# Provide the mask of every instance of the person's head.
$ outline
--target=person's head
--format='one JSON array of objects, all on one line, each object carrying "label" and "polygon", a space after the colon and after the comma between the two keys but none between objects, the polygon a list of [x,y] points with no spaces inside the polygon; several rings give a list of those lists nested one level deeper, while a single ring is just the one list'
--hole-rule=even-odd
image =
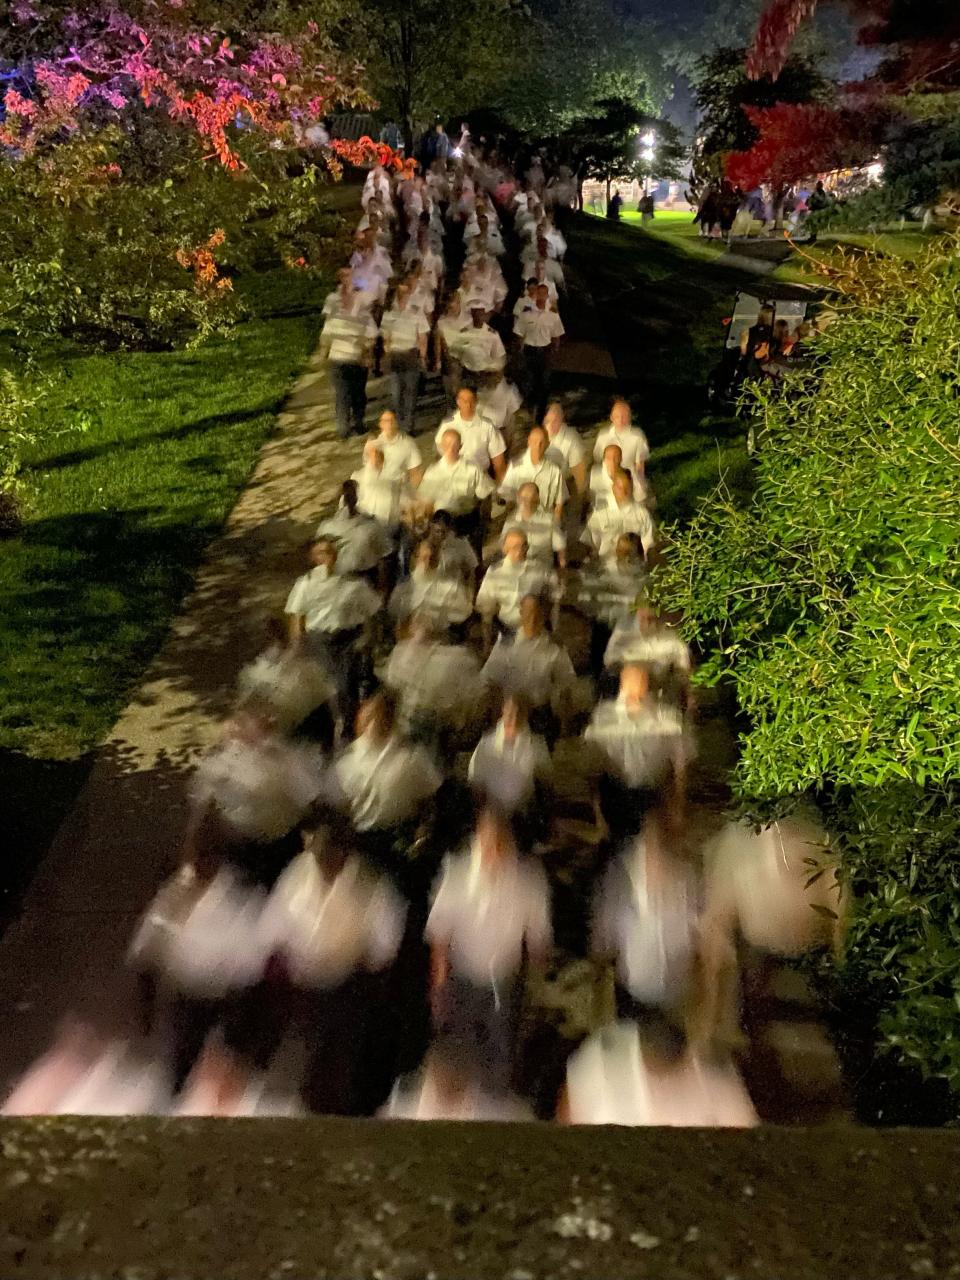
[{"label": "person's head", "polygon": [[646,700],[649,689],[649,676],[647,671],[644,667],[637,664],[628,664],[622,669],[620,679],[620,696],[630,709],[640,707]]},{"label": "person's head", "polygon": [[618,565],[625,566],[639,562],[642,557],[642,547],[636,534],[623,533],[618,536],[615,548],[615,558]]},{"label": "person's head", "polygon": [[441,453],[446,462],[455,463],[460,458],[461,439],[458,431],[451,428],[443,432],[440,443]]},{"label": "person's head", "polygon": [[356,513],[358,497],[356,480],[348,479],[343,482],[341,491],[343,505],[351,516]]},{"label": "person's head", "polygon": [[646,599],[641,598],[637,604],[635,611],[635,615],[638,626],[641,632],[648,632],[655,629],[657,622],[657,615],[655,610]]},{"label": "person's head", "polygon": [[760,310],[758,316],[758,324],[767,327],[772,327],[774,320],[774,310],[765,304]]},{"label": "person's head", "polygon": [[332,574],[335,570],[337,558],[337,544],[332,538],[318,538],[310,545],[310,560],[313,566],[325,568]]},{"label": "person's head", "polygon": [[377,472],[381,472],[385,462],[383,450],[374,438],[366,442],[363,455],[365,465],[370,469]]},{"label": "person's head", "polygon": [[453,520],[451,514],[445,510],[436,510],[431,516],[428,528],[427,536],[435,547],[439,547],[451,535],[453,527]]},{"label": "person's head", "polygon": [[396,720],[396,702],[392,694],[384,689],[380,689],[361,704],[356,716],[356,733],[358,737],[365,736],[384,743],[393,731]]},{"label": "person's head", "polygon": [[393,410],[386,410],[380,415],[379,422],[379,429],[381,434],[388,439],[392,439],[399,433],[399,426],[397,416]]},{"label": "person's head", "polygon": [[611,408],[610,419],[611,425],[617,430],[623,430],[630,426],[631,422],[631,410],[628,402],[624,399],[618,398],[614,402]]},{"label": "person's head", "polygon": [[456,396],[457,409],[462,419],[466,421],[472,420],[477,408],[477,393],[473,388],[464,386],[459,389]]},{"label": "person's head", "polygon": [[548,404],[544,418],[543,424],[550,438],[558,434],[565,422],[563,406],[559,401],[553,400]]},{"label": "person's head", "polygon": [[625,471],[621,470],[614,475],[612,482],[612,494],[614,499],[618,506],[630,500],[632,496],[632,482],[630,477]]},{"label": "person's head", "polygon": [[520,694],[511,694],[504,699],[501,712],[500,723],[507,741],[513,741],[528,722],[528,706],[525,698]]},{"label": "person's head", "polygon": [[523,562],[527,556],[528,545],[526,536],[520,530],[510,530],[504,535],[502,545],[505,560],[515,564]]},{"label": "person's head", "polygon": [[529,456],[535,464],[543,460],[548,444],[548,436],[546,431],[542,426],[534,425],[528,433],[527,441]]},{"label": "person's head", "polygon": [[471,316],[473,327],[477,329],[484,327],[486,313],[485,308],[476,306],[471,307]]},{"label": "person's head", "polygon": [[448,300],[445,311],[445,314],[451,317],[459,317],[461,313],[461,302],[459,293],[454,292]]},{"label": "person's head", "polygon": [[546,272],[546,259],[545,254],[541,254],[536,261],[534,267],[534,279],[537,285],[545,280]]},{"label": "person's head", "polygon": [[353,292],[353,278],[351,268],[347,267],[338,271],[337,276],[339,290],[341,295],[345,297],[351,296]]},{"label": "person's head", "polygon": [[414,551],[412,567],[414,571],[428,572],[436,566],[436,545],[428,538],[424,538],[417,545]]},{"label": "person's head", "polygon": [[540,504],[539,488],[535,482],[529,481],[521,485],[518,491],[518,512],[524,518],[529,518],[534,515]]},{"label": "person's head", "polygon": [[375,247],[375,239],[373,231],[369,228],[362,231],[358,231],[356,236],[358,247],[364,253],[372,252]]},{"label": "person's head", "polygon": [[775,340],[781,342],[787,340],[790,335],[790,330],[788,322],[784,319],[779,319],[774,322],[773,331]]},{"label": "person's head", "polygon": [[542,634],[544,629],[544,621],[542,604],[537,596],[529,594],[521,599],[519,607],[520,623],[520,631],[528,638],[534,638]]},{"label": "person's head", "polygon": [[537,307],[540,311],[546,310],[549,298],[549,290],[547,285],[541,282],[537,286],[535,295],[535,299]]},{"label": "person's head", "polygon": [[602,457],[602,462],[604,470],[608,476],[613,477],[622,469],[622,450],[620,446],[615,444],[610,444],[605,447]]},{"label": "person's head", "polygon": [[501,812],[490,804],[485,804],[478,814],[475,831],[482,865],[490,870],[494,870],[516,854],[516,846],[509,822]]},{"label": "person's head", "polygon": [[444,127],[442,122],[437,122],[435,126],[435,132],[438,136],[444,134]]},{"label": "person's head", "polygon": [[409,281],[402,281],[396,288],[394,299],[394,307],[398,310],[404,310],[408,302],[412,289]]},{"label": "person's head", "polygon": [[535,301],[537,288],[539,283],[537,276],[535,275],[529,278],[526,283],[526,291],[529,298]]}]

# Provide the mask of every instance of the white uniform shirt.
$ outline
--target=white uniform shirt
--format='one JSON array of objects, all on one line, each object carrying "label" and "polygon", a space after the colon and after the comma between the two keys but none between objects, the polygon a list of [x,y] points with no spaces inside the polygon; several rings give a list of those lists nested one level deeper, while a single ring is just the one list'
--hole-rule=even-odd
[{"label": "white uniform shirt", "polygon": [[548,348],[552,341],[561,337],[565,331],[563,324],[558,313],[548,307],[542,310],[536,308],[522,311],[515,320],[514,333],[521,338],[524,347]]},{"label": "white uniform shirt", "polygon": [[281,732],[288,732],[301,723],[311,712],[333,697],[334,687],[323,667],[304,653],[274,646],[260,654],[255,660],[242,669],[238,678],[238,688],[243,698],[253,697],[267,702],[273,711]]},{"label": "white uniform shirt", "polygon": [[376,592],[364,581],[329,573],[327,566],[317,566],[297,579],[285,605],[285,613],[304,617],[307,632],[333,633],[362,626],[379,611],[382,602]]},{"label": "white uniform shirt", "polygon": [[[612,500],[613,478],[601,462],[591,468],[589,481],[592,509],[597,510],[609,504]],[[635,500],[647,505],[652,497],[652,488],[646,478],[635,469],[631,473],[633,480],[633,496]]]},{"label": "white uniform shirt", "polygon": [[635,534],[639,537],[645,553],[653,547],[655,539],[653,521],[648,509],[633,498],[618,506],[614,500],[593,511],[588,519],[583,540],[591,544],[603,559],[615,556],[617,541],[622,534]]},{"label": "white uniform shirt", "polygon": [[323,330],[325,340],[329,342],[328,358],[333,363],[363,364],[369,355],[378,333],[377,327],[371,316],[365,312],[348,313],[341,311],[328,317]]},{"label": "white uniform shirt", "polygon": [[532,951],[543,951],[552,945],[548,883],[539,864],[507,859],[492,873],[480,865],[476,848],[446,859],[437,885],[424,936],[433,945],[448,945],[452,971],[479,986],[489,986],[515,975],[520,969],[524,944]]},{"label": "white uniform shirt", "polygon": [[585,460],[585,450],[581,439],[576,430],[564,423],[554,436],[550,436],[545,457],[560,468],[565,480],[573,469]]},{"label": "white uniform shirt", "polygon": [[528,557],[542,563],[553,564],[555,554],[563,552],[566,547],[566,537],[562,530],[550,511],[538,507],[530,517],[522,517],[516,512],[504,522],[502,538],[512,531],[523,533],[527,539]]},{"label": "white uniform shirt", "polygon": [[748,1093],[733,1064],[713,1064],[689,1054],[675,1065],[653,1071],[645,1065],[636,1024],[624,1021],[613,1024],[592,1035],[571,1055],[567,1065],[567,1097],[571,1124],[610,1124],[636,1126],[752,1127],[759,1122]]},{"label": "white uniform shirt", "polygon": [[485,386],[478,391],[477,400],[478,412],[489,419],[501,433],[511,423],[516,412],[521,407],[522,399],[516,387],[504,377],[493,387]]},{"label": "white uniform shirt", "polygon": [[389,611],[392,617],[398,621],[404,620],[416,612],[424,614],[442,626],[456,625],[465,621],[473,613],[473,599],[460,578],[444,576],[439,570],[427,571],[417,565],[406,579],[397,585],[390,596]]},{"label": "white uniform shirt", "polygon": [[642,561],[619,561],[612,559],[601,562],[598,567],[590,566],[582,572],[576,598],[577,607],[581,612],[604,622],[611,627],[634,614],[637,600],[645,586],[647,578],[646,569]]},{"label": "white uniform shirt", "polygon": [[442,422],[435,436],[436,448],[440,451],[443,436],[447,430],[457,430],[461,440],[461,458],[471,463],[485,473],[489,470],[492,458],[505,454],[506,446],[503,436],[491,418],[480,412],[479,407],[470,421],[463,420],[459,410]]},{"label": "white uniform shirt", "polygon": [[672,670],[685,673],[690,671],[690,655],[688,647],[673,628],[658,626],[642,631],[635,615],[616,623],[604,655],[604,666],[616,667],[628,664],[642,664],[658,676],[665,675]]},{"label": "white uniform shirt", "polygon": [[520,729],[511,739],[507,739],[501,723],[482,737],[471,758],[468,767],[468,777],[473,786],[493,800],[505,813],[510,814],[527,804],[534,796],[536,782],[548,779],[551,773],[551,761],[549,751],[543,738],[526,728]]},{"label": "white uniform shirt", "polygon": [[447,510],[452,515],[465,515],[474,510],[481,501],[493,493],[494,486],[488,475],[472,463],[461,458],[451,465],[445,458],[440,458],[437,462],[427,468],[418,491],[418,497],[438,510]]},{"label": "white uniform shirt", "polygon": [[212,803],[231,827],[243,836],[255,840],[269,841],[281,838],[301,821],[320,792],[321,780],[307,755],[277,737],[252,744],[232,739],[215,748],[199,761],[190,785],[191,798],[198,809],[205,809]]},{"label": "white uniform shirt", "polygon": [[520,625],[520,602],[527,594],[554,602],[560,598],[559,579],[553,570],[527,557],[525,561],[515,562],[505,559],[487,570],[480,585],[476,600],[477,611],[484,615],[499,617],[504,626],[514,629]]},{"label": "white uniform shirt", "polygon": [[397,643],[392,651],[384,673],[384,682],[398,693],[401,705],[401,717],[405,726],[409,726],[419,715],[431,715],[451,724],[462,724],[472,720],[482,697],[479,662],[474,652],[463,646],[412,637]]},{"label": "white uniform shirt", "polygon": [[203,890],[183,919],[170,923],[164,953],[163,974],[178,989],[195,996],[216,998],[254,985],[261,977],[269,954],[258,929],[265,899],[262,891],[243,885],[229,868],[223,868]]},{"label": "white uniform shirt", "polygon": [[617,445],[621,450],[621,464],[624,469],[635,473],[639,464],[645,462],[651,453],[646,435],[641,429],[631,426],[618,431],[612,424],[597,435],[594,450],[594,460],[602,463],[604,450],[611,445]]},{"label": "white uniform shirt", "polygon": [[375,874],[356,857],[350,857],[336,876],[325,879],[312,852],[306,851],[297,856],[283,872],[267,899],[259,925],[266,952],[284,954],[293,983],[300,988],[333,988],[361,969],[380,970],[395,959],[402,938],[406,908],[386,878]]},{"label": "white uniform shirt", "polygon": [[418,351],[419,339],[429,336],[430,326],[423,312],[411,299],[404,309],[392,308],[384,313],[381,324],[385,350],[388,354],[397,353],[406,353]]},{"label": "white uniform shirt", "polygon": [[557,705],[572,687],[576,678],[570,657],[565,650],[544,633],[531,638],[518,631],[513,637],[499,636],[481,672],[485,682],[507,694],[523,694],[532,706]]},{"label": "white uniform shirt", "polygon": [[406,472],[388,476],[385,461],[381,471],[367,464],[351,476],[357,486],[357,508],[363,514],[376,520],[385,531],[394,531],[400,522],[402,499],[407,489]]},{"label": "white uniform shirt", "polygon": [[425,802],[436,793],[442,782],[442,777],[422,747],[406,743],[396,734],[390,736],[385,743],[373,739],[368,732],[350,744],[334,765],[335,780],[345,800],[352,821],[358,832],[392,827],[415,816]]},{"label": "white uniform shirt", "polygon": [[383,475],[388,478],[406,477],[409,471],[421,465],[421,454],[416,441],[407,433],[399,432],[391,439],[381,433],[376,440],[377,447],[383,452],[384,458]]},{"label": "white uniform shirt", "polygon": [[372,516],[358,510],[352,517],[345,507],[341,507],[333,516],[321,522],[316,533],[317,537],[328,537],[335,540],[338,548],[336,569],[339,574],[361,573],[376,568],[380,561],[392,551],[392,543],[381,523]]},{"label": "white uniform shirt", "polygon": [[534,463],[528,449],[520,458],[510,462],[500,489],[500,495],[509,501],[516,501],[518,492],[523,483],[536,483],[539,493],[541,506],[548,512],[552,513],[556,506],[562,506],[566,498],[566,486],[561,469],[545,455],[538,463]]},{"label": "white uniform shirt", "polygon": [[682,718],[674,708],[650,703],[632,713],[622,696],[598,704],[584,733],[585,740],[594,743],[608,767],[630,787],[656,786],[665,778],[671,767],[679,770],[691,753]]},{"label": "white uniform shirt", "polygon": [[471,580],[479,562],[475,552],[466,538],[449,533],[440,544],[437,554],[437,570],[443,577]]},{"label": "white uniform shirt", "polygon": [[506,352],[499,334],[485,324],[478,328],[474,326],[463,331],[460,340],[460,352],[459,357],[464,367],[473,372],[488,372],[503,369],[506,359]]}]

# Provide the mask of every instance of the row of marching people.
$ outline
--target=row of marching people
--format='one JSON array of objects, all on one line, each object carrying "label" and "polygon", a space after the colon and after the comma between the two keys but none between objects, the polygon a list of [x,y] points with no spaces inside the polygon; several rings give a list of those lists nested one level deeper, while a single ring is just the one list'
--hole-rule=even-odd
[{"label": "row of marching people", "polygon": [[[759,834],[732,822],[705,837],[690,800],[698,737],[686,644],[646,603],[647,570],[658,549],[646,438],[621,399],[592,444],[565,420],[561,404],[540,404],[546,366],[532,360],[524,390],[532,424],[521,456],[509,457],[521,405],[485,412],[483,397],[502,383],[502,369],[474,370],[472,349],[439,341],[455,409],[418,442],[395,410],[384,414],[333,514],[322,521],[265,650],[240,673],[235,715],[193,775],[183,863],[145,911],[128,953],[141,995],[139,1036],[107,1047],[71,1026],[7,1101],[7,1110],[168,1111],[178,1114],[330,1113],[465,1119],[553,1117],[575,1123],[751,1124],[757,1117],[734,1060],[744,958],[795,953],[816,942],[819,922],[803,887],[816,831],[784,822]],[[519,255],[523,272],[563,258],[535,196],[476,160],[396,184],[375,169],[364,193],[364,239],[326,322],[332,366],[343,314],[390,334],[372,261],[420,266],[432,239],[447,271],[465,242],[482,239],[481,262]],[[614,998],[596,1027],[550,1071],[531,1063],[536,986],[557,961],[557,894],[571,837],[563,815],[586,795],[594,823],[577,852],[593,869],[578,905],[586,949],[613,981]],[[471,332],[495,334],[512,292],[505,282],[471,311]],[[458,292],[478,301],[469,248]],[[535,329],[552,300],[534,274]],[[358,409],[338,378],[338,412]]]}]

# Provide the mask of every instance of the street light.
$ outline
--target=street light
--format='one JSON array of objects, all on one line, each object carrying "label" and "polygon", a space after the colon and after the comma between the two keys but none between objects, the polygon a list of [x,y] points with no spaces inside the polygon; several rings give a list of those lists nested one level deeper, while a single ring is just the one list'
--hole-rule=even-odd
[{"label": "street light", "polygon": [[641,140],[645,147],[651,149],[653,148],[657,137],[653,131],[648,131],[642,135]]}]

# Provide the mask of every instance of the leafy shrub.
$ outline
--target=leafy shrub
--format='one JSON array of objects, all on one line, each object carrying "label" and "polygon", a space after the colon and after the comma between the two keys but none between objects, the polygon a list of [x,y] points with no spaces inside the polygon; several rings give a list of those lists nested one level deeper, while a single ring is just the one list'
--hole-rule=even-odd
[{"label": "leafy shrub", "polygon": [[740,798],[753,806],[810,790],[827,806],[844,845],[843,871],[859,902],[845,971],[851,983],[869,986],[883,1044],[960,1088],[960,1055],[953,1040],[960,1004],[960,907],[956,895],[960,824],[953,816],[960,789],[960,472],[960,260],[956,238],[944,238],[914,262],[868,255],[842,259],[824,268],[841,295],[835,319],[816,340],[820,374],[788,376],[784,393],[763,385],[753,393],[760,424],[754,497],[745,507],[716,492],[677,539],[659,588],[665,603],[684,612],[688,631],[708,654],[700,675],[707,682],[732,681],[747,721],[737,779]]}]

